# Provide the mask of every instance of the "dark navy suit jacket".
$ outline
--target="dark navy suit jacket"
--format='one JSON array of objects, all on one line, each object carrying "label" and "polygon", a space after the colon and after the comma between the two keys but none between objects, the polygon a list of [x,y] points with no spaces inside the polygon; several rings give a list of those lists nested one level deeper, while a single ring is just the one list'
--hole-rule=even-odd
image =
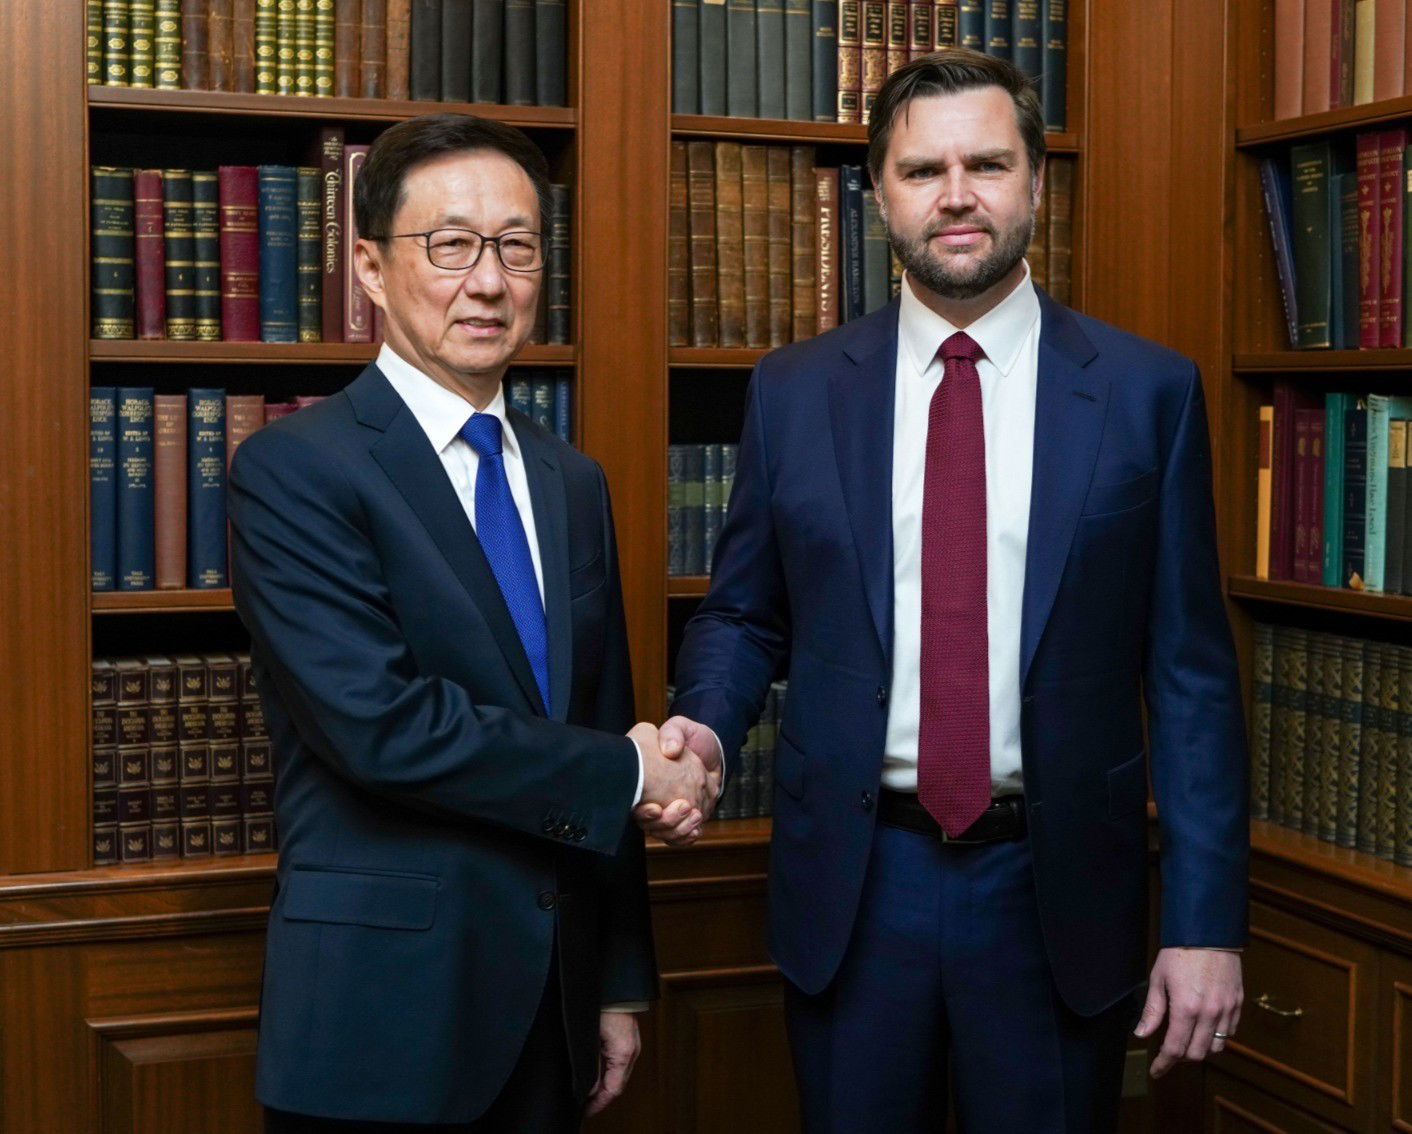
[{"label": "dark navy suit jacket", "polygon": [[[1059,993],[1080,1014],[1097,1014],[1145,980],[1148,773],[1161,820],[1162,945],[1241,946],[1245,939],[1248,851],[1246,750],[1236,662],[1221,597],[1211,490],[1209,442],[1199,375],[1187,358],[1064,308],[1042,294],[1032,492],[1020,655],[1022,763],[1044,940]],[[710,594],[688,626],[677,666],[677,711],[714,727],[732,761],[779,662],[788,653],[789,690],[776,751],[769,922],[772,954],[788,978],[811,994],[829,985],[848,943],[871,847],[888,709],[893,637],[891,471],[898,304],[762,359],[752,381],[733,495],[717,550]]]},{"label": "dark navy suit jacket", "polygon": [[601,1003],[649,998],[656,992],[641,835],[627,820],[639,770],[636,749],[623,734],[633,723],[631,685],[615,543],[606,485],[598,465],[512,410],[508,411],[523,453],[541,551],[550,655],[550,705],[545,707],[506,605],[444,468],[415,418],[375,365],[344,391],[257,432],[237,450],[230,481],[235,603],[249,631],[274,745],[280,858],[268,936],[257,1073],[257,1097],[279,1109],[334,1117],[423,1123],[468,1121],[484,1111],[508,1077],[542,996],[556,934],[576,1089],[585,1093],[596,1075],[597,1021]]}]

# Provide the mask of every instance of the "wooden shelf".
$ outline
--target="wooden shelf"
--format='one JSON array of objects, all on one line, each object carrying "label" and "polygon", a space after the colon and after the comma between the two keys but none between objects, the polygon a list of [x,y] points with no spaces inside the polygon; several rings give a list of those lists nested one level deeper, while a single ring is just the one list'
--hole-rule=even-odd
[{"label": "wooden shelf", "polygon": [[1264,820],[1253,820],[1251,826],[1251,844],[1253,852],[1326,875],[1403,902],[1412,901],[1412,869],[1351,848],[1340,847],[1321,839]]},{"label": "wooden shelf", "polygon": [[668,598],[704,598],[709,588],[710,580],[709,576],[669,576],[667,587]]},{"label": "wooden shelf", "polygon": [[1364,129],[1412,117],[1412,95],[1272,122],[1254,124],[1237,128],[1235,137],[1237,149],[1257,148],[1321,136],[1336,132]]},{"label": "wooden shelf", "polygon": [[1412,372],[1412,349],[1380,349],[1375,350],[1292,350],[1235,354],[1233,360],[1232,371],[1237,374],[1268,374],[1297,373],[1315,371],[1321,373],[1383,373]]},{"label": "wooden shelf", "polygon": [[[323,364],[365,364],[373,360],[380,348],[379,344],[349,343],[196,342],[161,340],[116,340],[94,339],[90,341],[89,358],[94,361],[152,363],[186,363]],[[539,366],[572,366],[575,361],[575,347],[567,345],[533,345],[524,347],[512,365]]]},{"label": "wooden shelf", "polygon": [[1261,580],[1251,576],[1231,576],[1228,580],[1228,594],[1235,598],[1377,618],[1412,622],[1412,597],[1381,594],[1286,581]]},{"label": "wooden shelf", "polygon": [[[867,126],[853,123],[826,123],[797,120],[759,119],[740,117],[672,114],[671,129],[675,136],[725,140],[768,141],[802,144],[825,143],[867,145]],[[1045,135],[1049,154],[1078,154],[1081,150],[1078,136],[1072,133],[1050,132]]]},{"label": "wooden shelf", "polygon": [[575,108],[510,106],[489,104],[350,98],[321,98],[194,90],[160,90],[92,85],[87,88],[89,109],[174,113],[197,116],[275,117],[389,123],[428,113],[464,113],[487,117],[522,128],[574,130],[578,122]]},{"label": "wooden shelf", "polygon": [[95,614],[158,613],[183,613],[213,611],[229,611],[234,610],[232,592],[229,588],[195,590],[177,589],[168,590],[95,592],[92,596],[92,609]]},{"label": "wooden shelf", "polygon": [[668,362],[671,367],[702,369],[740,368],[752,368],[771,348],[670,348],[668,352]]}]

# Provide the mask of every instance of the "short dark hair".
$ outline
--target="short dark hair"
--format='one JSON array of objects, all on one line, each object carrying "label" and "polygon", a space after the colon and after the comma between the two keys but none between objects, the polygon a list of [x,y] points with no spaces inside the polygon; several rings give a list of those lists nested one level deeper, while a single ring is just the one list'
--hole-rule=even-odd
[{"label": "short dark hair", "polygon": [[372,146],[354,184],[354,213],[359,235],[379,241],[389,236],[394,218],[404,199],[404,182],[409,172],[425,161],[448,154],[485,150],[501,152],[522,167],[534,187],[539,209],[539,227],[543,229],[550,215],[550,195],[548,165],[542,152],[521,130],[496,121],[464,114],[427,114],[399,122],[382,133]]},{"label": "short dark hair", "polygon": [[868,130],[868,166],[875,185],[879,183],[896,115],[914,98],[958,93],[965,90],[996,86],[1005,90],[1011,97],[1015,110],[1018,129],[1025,146],[1032,176],[1038,172],[1047,152],[1042,108],[1032,82],[1010,62],[966,48],[950,47],[922,56],[898,68],[884,82],[871,109]]}]

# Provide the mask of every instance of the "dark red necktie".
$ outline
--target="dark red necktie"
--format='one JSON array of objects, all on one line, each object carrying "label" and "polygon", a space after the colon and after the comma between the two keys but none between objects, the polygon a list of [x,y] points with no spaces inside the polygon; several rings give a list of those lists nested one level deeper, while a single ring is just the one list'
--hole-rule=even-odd
[{"label": "dark red necktie", "polygon": [[950,836],[957,836],[970,827],[991,802],[987,606],[987,532],[984,421],[977,362],[984,353],[970,337],[958,331],[940,346],[945,374],[930,403],[922,513],[920,696],[918,783],[920,801]]}]

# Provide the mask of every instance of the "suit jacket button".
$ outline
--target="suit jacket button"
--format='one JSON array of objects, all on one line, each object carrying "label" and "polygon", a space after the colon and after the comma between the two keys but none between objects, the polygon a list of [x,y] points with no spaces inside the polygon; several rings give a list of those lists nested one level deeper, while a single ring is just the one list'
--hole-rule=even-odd
[{"label": "suit jacket button", "polygon": [[881,686],[877,689],[876,696],[877,704],[881,707],[885,707],[888,699],[888,692],[886,687]]},{"label": "suit jacket button", "polygon": [[555,830],[555,824],[552,819],[548,818],[543,820],[541,827],[542,832],[546,835],[552,835]]},{"label": "suit jacket button", "polygon": [[586,837],[586,829],[582,827],[578,827],[572,834],[573,841],[578,842],[582,842]]},{"label": "suit jacket button", "polygon": [[538,907],[542,910],[548,911],[553,909],[556,904],[556,895],[550,891],[543,891],[538,894],[537,903]]},{"label": "suit jacket button", "polygon": [[861,805],[864,811],[868,812],[872,810],[874,802],[874,796],[870,791],[864,790],[861,794]]}]

